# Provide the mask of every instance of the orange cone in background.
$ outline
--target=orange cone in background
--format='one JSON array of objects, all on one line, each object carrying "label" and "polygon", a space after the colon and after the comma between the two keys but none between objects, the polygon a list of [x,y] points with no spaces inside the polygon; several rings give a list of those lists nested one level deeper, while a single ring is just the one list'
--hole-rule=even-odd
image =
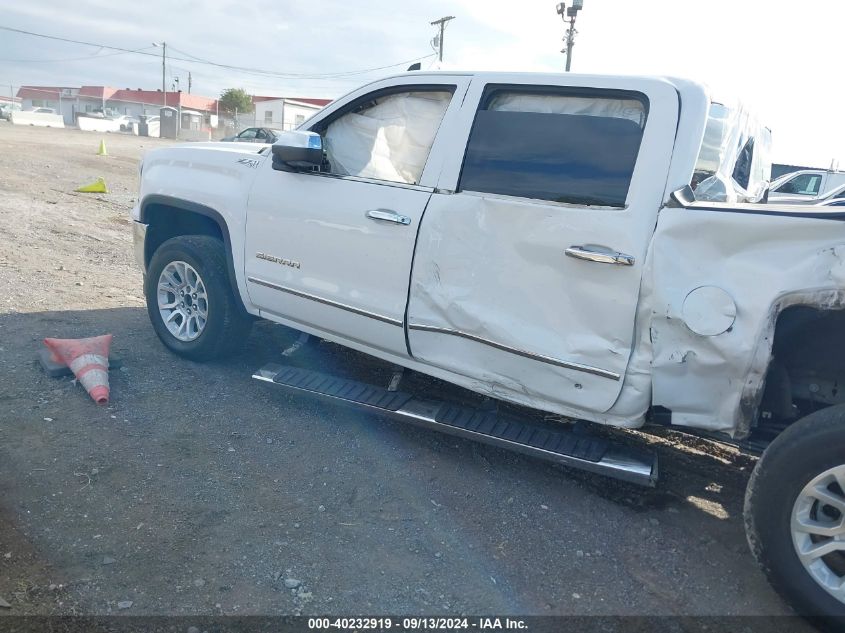
[{"label": "orange cone in background", "polygon": [[108,403],[109,395],[108,361],[110,344],[112,340],[112,334],[82,339],[58,339],[48,338],[44,339],[44,343],[56,359],[60,360],[70,367],[76,377],[92,398],[99,405],[104,405]]}]

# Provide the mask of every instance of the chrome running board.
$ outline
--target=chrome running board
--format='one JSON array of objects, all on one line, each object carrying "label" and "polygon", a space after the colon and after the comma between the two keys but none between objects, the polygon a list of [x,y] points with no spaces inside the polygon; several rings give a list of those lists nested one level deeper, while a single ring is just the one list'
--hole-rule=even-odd
[{"label": "chrome running board", "polygon": [[654,486],[658,476],[657,457],[654,453],[616,444],[602,438],[579,434],[567,429],[552,430],[512,416],[503,416],[494,411],[481,410],[434,400],[416,398],[410,394],[309,370],[269,363],[257,371],[252,378],[300,392],[307,393],[350,405],[413,424],[537,457],[571,467],[645,486]]}]

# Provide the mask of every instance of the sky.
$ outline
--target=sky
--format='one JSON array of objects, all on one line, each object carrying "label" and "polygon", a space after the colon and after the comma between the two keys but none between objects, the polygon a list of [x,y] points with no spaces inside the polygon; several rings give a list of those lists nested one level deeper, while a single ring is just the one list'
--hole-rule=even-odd
[{"label": "sky", "polygon": [[[31,2],[0,0],[1,26],[133,50],[148,54],[128,53],[56,41],[0,30],[0,95],[23,84],[75,87],[85,85],[154,89],[161,86],[161,48],[152,47],[153,41],[168,43],[167,90],[178,76],[184,90],[190,70],[194,93],[216,97],[224,88],[239,87],[258,95],[333,98],[377,77],[405,70],[411,60],[423,58],[423,69],[434,64],[431,21],[446,15],[456,16],[446,28],[444,67],[456,69],[558,72],[563,70],[562,39],[565,28],[551,0],[429,0],[420,3],[403,0],[249,0],[144,0],[38,0]],[[584,73],[674,75],[708,83],[718,101],[741,101],[772,130],[775,162],[826,167],[837,159],[845,170],[845,124],[838,111],[845,98],[845,86],[835,65],[843,48],[837,44],[845,18],[845,3],[828,0],[711,0],[707,2],[688,0],[586,0],[578,17],[572,71]],[[207,65],[199,59],[258,71],[250,72]]]}]

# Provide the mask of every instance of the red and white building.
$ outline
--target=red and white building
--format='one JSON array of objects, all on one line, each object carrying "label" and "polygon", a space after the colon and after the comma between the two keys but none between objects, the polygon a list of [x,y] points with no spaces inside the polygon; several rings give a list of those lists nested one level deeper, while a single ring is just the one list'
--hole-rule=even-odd
[{"label": "red and white building", "polygon": [[39,107],[52,108],[63,115],[66,125],[73,125],[78,115],[99,110],[110,110],[118,114],[134,116],[145,115],[158,115],[160,108],[166,105],[181,110],[192,110],[206,115],[215,115],[217,111],[217,99],[183,92],[166,92],[166,103],[162,90],[120,89],[104,86],[60,87],[34,86],[22,86],[16,94],[24,110]]},{"label": "red and white building", "polygon": [[[201,114],[205,124],[212,122],[211,115],[218,115],[218,102],[215,98],[180,92],[166,92],[166,100],[161,90],[121,89],[105,86],[60,87],[54,86],[22,86],[17,93],[17,98],[24,110],[40,107],[52,108],[62,115],[66,125],[74,125],[79,114],[105,110],[122,115],[138,116],[143,115],[158,115],[161,107],[165,105],[181,110]],[[254,112],[238,115],[238,129],[255,126],[286,130],[296,127],[329,103],[330,99],[290,97],[253,96]]]}]

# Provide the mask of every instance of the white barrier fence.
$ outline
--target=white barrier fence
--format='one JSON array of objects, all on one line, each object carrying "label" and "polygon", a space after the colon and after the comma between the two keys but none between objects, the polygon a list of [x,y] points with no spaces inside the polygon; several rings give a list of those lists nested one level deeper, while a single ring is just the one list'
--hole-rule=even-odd
[{"label": "white barrier fence", "polygon": [[[160,125],[158,121],[154,121],[152,122],[148,122],[147,127],[147,136],[156,138],[160,137]],[[139,128],[140,128],[139,124],[132,122],[131,125],[131,131],[133,135],[138,136],[140,135]]]},{"label": "white barrier fence", "polygon": [[182,128],[178,133],[178,140],[195,141],[211,141],[211,134],[210,130],[191,130]]},{"label": "white barrier fence", "polygon": [[108,132],[115,132],[120,131],[120,122],[115,120],[100,118],[78,116],[77,119],[77,125],[79,129],[85,131]]},{"label": "white barrier fence", "polygon": [[13,111],[11,114],[11,122],[16,125],[28,125],[44,127],[64,128],[65,127],[62,115],[29,111]]},{"label": "white barrier fence", "polygon": [[[62,115],[27,111],[12,111],[11,116],[11,122],[16,125],[29,125],[45,127],[64,128],[65,126]],[[79,116],[77,120],[77,126],[79,130],[104,133],[120,132],[120,122],[110,119]],[[212,136],[211,130],[192,130],[182,128],[178,133],[178,139],[186,141],[210,141]],[[160,125],[158,121],[148,123],[148,137],[160,137]],[[138,123],[133,123],[126,132],[138,135]]]}]

